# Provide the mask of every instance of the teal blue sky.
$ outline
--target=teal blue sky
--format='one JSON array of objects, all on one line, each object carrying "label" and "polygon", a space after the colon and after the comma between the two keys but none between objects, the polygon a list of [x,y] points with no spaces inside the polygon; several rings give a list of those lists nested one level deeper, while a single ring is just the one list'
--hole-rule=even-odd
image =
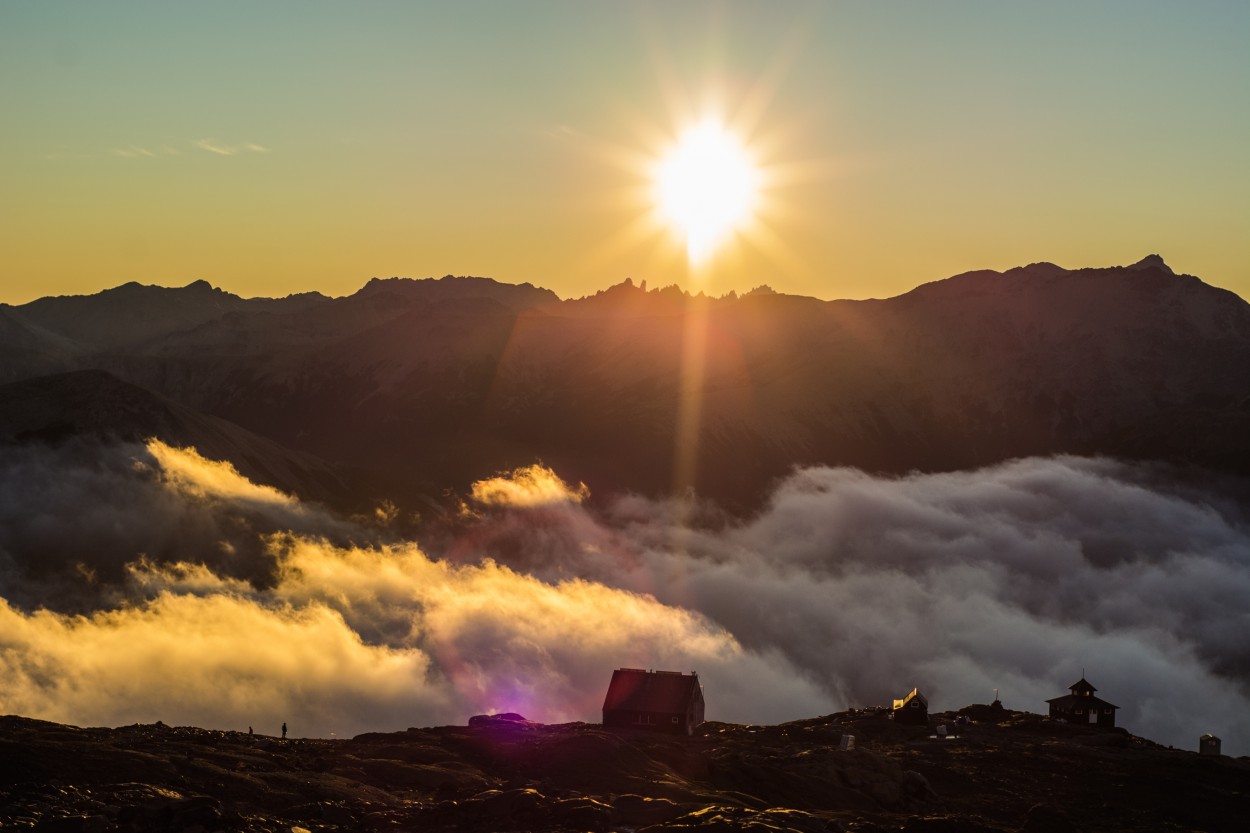
[{"label": "teal blue sky", "polygon": [[[555,2],[362,3],[70,3],[45,0],[0,4],[0,302],[19,303],[41,295],[91,292],[129,280],[178,286],[200,277],[242,295],[352,292],[371,276],[476,274],[546,285],[565,297],[589,293],[627,277],[719,293],[767,283],[780,290],[823,297],[882,297],[959,271],[1049,260],[1071,267],[1123,264],[1158,251],[1173,267],[1250,296],[1250,4],[1238,2],[651,3]],[[690,120],[716,114],[740,136],[765,173],[755,221],[702,270],[690,269],[675,234],[652,224],[645,168]]]}]

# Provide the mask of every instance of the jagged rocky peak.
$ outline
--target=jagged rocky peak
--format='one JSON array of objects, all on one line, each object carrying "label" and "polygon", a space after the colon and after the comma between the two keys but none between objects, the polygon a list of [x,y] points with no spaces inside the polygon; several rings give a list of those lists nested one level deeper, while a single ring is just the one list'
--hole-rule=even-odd
[{"label": "jagged rocky peak", "polygon": [[379,298],[387,296],[410,302],[429,302],[491,299],[511,309],[522,309],[560,300],[555,293],[528,283],[518,284],[503,283],[492,278],[472,276],[456,276],[448,274],[440,278],[427,278],[417,279],[400,277],[382,278],[372,278],[351,297],[368,298]]},{"label": "jagged rocky peak", "polygon": [[1169,267],[1161,256],[1157,254],[1150,254],[1127,268],[1138,271],[1151,270],[1157,270],[1162,271],[1168,274],[1175,274],[1175,272]]},{"label": "jagged rocky peak", "polygon": [[624,280],[609,287],[603,292],[627,292],[636,289],[633,279],[627,276]]}]

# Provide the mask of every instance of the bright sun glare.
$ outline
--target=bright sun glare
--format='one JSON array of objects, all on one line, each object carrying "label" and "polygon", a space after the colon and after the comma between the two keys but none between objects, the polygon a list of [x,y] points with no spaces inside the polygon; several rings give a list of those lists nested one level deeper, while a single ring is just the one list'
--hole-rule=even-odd
[{"label": "bright sun glare", "polygon": [[688,260],[693,264],[703,263],[725,239],[750,219],[755,203],[759,177],[755,164],[740,141],[717,121],[707,120],[684,130],[674,147],[657,164],[654,175],[658,207],[666,223],[686,236]]}]

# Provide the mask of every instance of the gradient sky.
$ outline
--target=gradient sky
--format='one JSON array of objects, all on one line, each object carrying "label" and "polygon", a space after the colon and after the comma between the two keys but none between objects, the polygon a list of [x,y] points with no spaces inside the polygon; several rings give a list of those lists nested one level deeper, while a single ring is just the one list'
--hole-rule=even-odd
[{"label": "gradient sky", "polygon": [[[1125,264],[1157,251],[1176,269],[1250,296],[1250,2],[994,2],[660,3],[590,2],[323,3],[9,2],[0,7],[0,302],[20,303],[43,295],[89,293],[130,280],[176,286],[201,278],[240,295],[348,294],[373,276],[471,274],[547,286],[566,298],[593,292],[628,277],[720,293],[767,283],[781,291],[831,298],[889,296],[960,271],[1048,260],[1070,267]],[[679,240],[648,224],[647,182],[639,173],[691,119],[716,113],[741,134],[769,180],[758,223],[702,270],[690,272]]]}]

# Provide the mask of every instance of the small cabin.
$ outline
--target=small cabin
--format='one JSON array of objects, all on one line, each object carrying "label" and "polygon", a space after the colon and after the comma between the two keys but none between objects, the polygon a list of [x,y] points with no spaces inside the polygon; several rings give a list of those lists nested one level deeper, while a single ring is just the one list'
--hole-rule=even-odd
[{"label": "small cabin", "polygon": [[894,722],[913,725],[928,725],[928,703],[924,695],[919,692],[917,688],[914,689],[902,699],[894,699],[892,715]]},{"label": "small cabin", "polygon": [[603,706],[603,725],[611,727],[639,728],[675,734],[691,735],[696,727],[704,722],[705,703],[702,688],[696,673],[686,674],[679,672],[622,668],[614,671]]},{"label": "small cabin", "polygon": [[1199,742],[1199,755],[1217,756],[1221,755],[1221,740],[1217,737],[1210,733],[1202,735]]},{"label": "small cabin", "polygon": [[1115,711],[1120,708],[1093,695],[1096,689],[1083,677],[1069,687],[1070,694],[1048,700],[1050,717],[1073,723],[1095,725],[1106,728],[1115,727]]}]

